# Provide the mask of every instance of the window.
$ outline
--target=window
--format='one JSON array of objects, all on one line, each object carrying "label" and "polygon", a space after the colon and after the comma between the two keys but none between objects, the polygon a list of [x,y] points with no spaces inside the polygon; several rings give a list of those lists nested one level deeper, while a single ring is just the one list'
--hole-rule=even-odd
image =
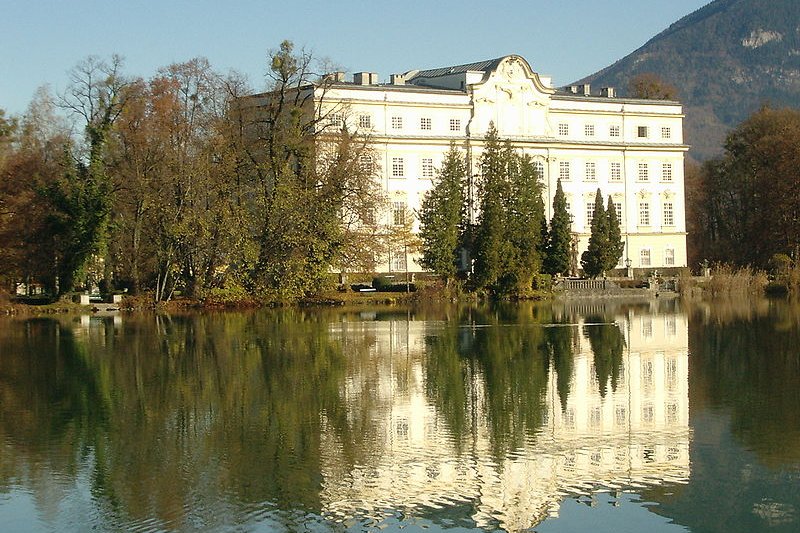
[{"label": "window", "polygon": [[544,177],[544,164],[540,161],[534,161],[533,165],[535,173],[539,179],[543,179]]},{"label": "window", "polygon": [[587,226],[590,226],[593,220],[593,218],[595,203],[593,202],[587,202],[586,205],[586,216]]},{"label": "window", "polygon": [[566,205],[565,205],[567,213],[569,214],[570,223],[572,223],[574,222],[574,218],[571,211],[571,206],[569,202],[566,202]]},{"label": "window", "polygon": [[624,426],[627,422],[627,408],[623,405],[617,405],[615,409],[615,424],[618,426]]},{"label": "window", "polygon": [[609,136],[612,137],[620,137],[620,131],[621,133],[620,126],[618,125],[611,125],[609,128]]},{"label": "window", "polygon": [[558,128],[558,135],[561,136],[567,136],[569,133],[569,125],[565,123],[559,123]]},{"label": "window", "polygon": [[620,202],[613,202],[613,204],[616,214],[618,222],[621,223],[622,221],[622,203]]},{"label": "window", "polygon": [[398,116],[393,116],[391,119],[391,125],[392,129],[402,129],[403,127],[403,121],[402,117]]},{"label": "window", "polygon": [[596,180],[596,166],[595,162],[585,162],[585,179],[592,181]]},{"label": "window", "polygon": [[[653,327],[652,318],[648,317],[642,318],[641,327],[642,337],[647,338],[651,338],[653,335]],[[651,361],[646,361],[644,367],[645,365],[645,372],[646,380],[652,382],[653,378],[653,366]]]},{"label": "window", "polygon": [[675,250],[670,248],[666,248],[668,249],[665,249],[664,262],[665,266],[674,266],[675,264]]},{"label": "window", "polygon": [[371,115],[365,115],[360,115],[359,118],[359,128],[367,129],[371,129],[372,127],[372,119]]},{"label": "window", "polygon": [[450,119],[449,123],[450,125],[450,131],[460,131],[461,129],[461,123],[460,119]]},{"label": "window", "polygon": [[559,161],[559,177],[562,181],[570,179],[570,161]]},{"label": "window", "polygon": [[671,137],[671,128],[669,127],[662,127],[661,130],[661,135],[662,139],[670,139]]},{"label": "window", "polygon": [[393,225],[401,225],[405,224],[406,206],[405,202],[392,202],[392,221]]},{"label": "window", "polygon": [[391,252],[391,271],[406,271],[406,257],[405,250],[401,249]]},{"label": "window", "polygon": [[640,250],[640,267],[647,267],[651,266],[651,258],[650,249],[645,248]]},{"label": "window", "polygon": [[404,159],[400,157],[393,157],[392,160],[392,177],[404,177]]},{"label": "window", "polygon": [[422,174],[423,178],[431,178],[434,176],[434,172],[433,159],[431,158],[422,158],[421,162],[422,170]]},{"label": "window", "polygon": [[594,124],[585,124],[584,131],[585,136],[588,137],[594,137],[595,135],[595,128]]},{"label": "window", "polygon": [[649,181],[649,167],[648,163],[638,163],[638,181]]},{"label": "window", "polygon": [[672,181],[672,163],[663,163],[662,166],[662,181]]},{"label": "window", "polygon": [[621,162],[611,162],[610,167],[610,177],[611,181],[621,181],[622,178],[621,173]]},{"label": "window", "polygon": [[673,202],[664,202],[663,207],[663,225],[668,226],[674,226],[674,217]]},{"label": "window", "polygon": [[327,116],[329,125],[336,128],[342,128],[344,125],[344,116],[339,113],[332,113]]},{"label": "window", "polygon": [[423,130],[431,130],[432,128],[432,122],[431,118],[427,117],[423,117],[421,118],[420,119],[420,129]]},{"label": "window", "polygon": [[649,202],[639,202],[639,226],[650,226],[650,217]]},{"label": "window", "polygon": [[359,166],[361,171],[366,173],[370,173],[370,174],[374,172],[374,162],[372,156],[368,155],[361,155],[359,158]]},{"label": "window", "polygon": [[637,131],[637,137],[640,138],[647,138],[648,136],[648,127],[646,126],[638,126]]}]

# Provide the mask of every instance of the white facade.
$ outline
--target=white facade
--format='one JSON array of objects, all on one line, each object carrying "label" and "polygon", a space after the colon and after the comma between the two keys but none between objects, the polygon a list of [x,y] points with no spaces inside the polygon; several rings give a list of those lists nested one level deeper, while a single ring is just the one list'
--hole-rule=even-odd
[{"label": "white facade", "polygon": [[[471,173],[475,177],[486,131],[493,122],[502,139],[509,139],[517,149],[532,156],[541,166],[546,193],[547,217],[552,216],[552,201],[559,175],[573,216],[573,231],[579,238],[578,258],[587,245],[590,232],[589,214],[598,186],[607,200],[609,194],[619,206],[625,249],[620,267],[629,259],[632,267],[646,269],[681,267],[687,265],[683,168],[684,155],[682,106],[677,102],[622,99],[607,96],[614,93],[604,88],[601,95],[592,95],[586,85],[561,92],[553,89],[549,80],[534,72],[526,60],[518,56],[508,56],[488,61],[424,71],[412,71],[392,78],[392,84],[377,84],[377,75],[365,73],[355,75],[356,83],[338,82],[317,90],[318,103],[333,121],[346,121],[349,130],[368,135],[377,154],[382,182],[391,205],[385,221],[392,223],[391,207],[417,210],[426,191],[432,186],[432,168],[438,167],[453,140],[468,154]],[[409,270],[420,270],[419,264],[411,263]]]}]

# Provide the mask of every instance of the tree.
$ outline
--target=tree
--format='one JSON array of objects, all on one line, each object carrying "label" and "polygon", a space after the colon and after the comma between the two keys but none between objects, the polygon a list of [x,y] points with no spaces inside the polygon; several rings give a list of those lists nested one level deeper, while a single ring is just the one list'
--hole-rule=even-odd
[{"label": "tree", "polygon": [[78,276],[92,255],[102,253],[106,248],[112,201],[113,186],[107,167],[107,144],[112,127],[125,105],[127,82],[121,75],[122,59],[115,55],[109,64],[93,56],[81,62],[70,71],[71,85],[61,100],[61,105],[78,116],[84,122],[85,140],[84,151],[76,153],[65,152],[66,167],[63,177],[49,186],[44,193],[55,209],[49,223],[51,230],[58,238],[59,247],[56,259],[60,294],[71,291],[75,286]]},{"label": "tree", "polygon": [[705,163],[701,171],[697,196],[692,198],[689,227],[701,227],[708,259],[766,268],[772,256],[779,253],[797,257],[800,250],[800,183],[797,178],[797,170],[800,166],[800,110],[763,107],[754,113],[728,135],[723,157]]},{"label": "tree", "polygon": [[516,154],[508,147],[510,194],[508,205],[507,237],[514,250],[513,261],[510,274],[511,282],[520,293],[532,289],[533,279],[541,270],[542,264],[541,250],[543,239],[542,229],[546,226],[543,199],[543,184],[530,156]]},{"label": "tree", "polygon": [[464,157],[452,142],[450,148],[445,157],[441,167],[437,171],[432,189],[424,197],[419,211],[420,229],[419,235],[422,242],[422,252],[421,265],[443,277],[448,285],[456,276],[460,259],[460,249],[465,222],[463,218],[467,169]]},{"label": "tree", "polygon": [[607,218],[608,242],[607,254],[604,263],[604,270],[608,271],[616,267],[624,251],[625,244],[622,238],[620,224],[615,205],[611,196],[609,196],[607,207],[605,213]]},{"label": "tree", "polygon": [[629,87],[629,93],[631,97],[652,100],[675,100],[677,97],[677,89],[672,85],[665,81],[656,74],[652,72],[644,72],[635,76],[630,80]]},{"label": "tree", "polygon": [[570,264],[571,232],[571,218],[567,208],[566,198],[559,178],[557,182],[557,186],[553,201],[553,213],[550,223],[544,265],[545,272],[552,275],[560,275],[565,273],[569,270]]},{"label": "tree", "polygon": [[480,209],[475,238],[475,285],[480,288],[490,288],[496,291],[501,291],[506,288],[502,286],[507,269],[507,261],[512,254],[511,244],[506,238],[507,219],[506,214],[506,207],[510,194],[508,179],[508,159],[499,138],[496,128],[492,123],[485,137],[485,143],[480,162],[481,175],[478,190]]},{"label": "tree", "polygon": [[604,273],[608,256],[609,241],[608,240],[608,221],[604,207],[602,193],[598,187],[596,194],[594,204],[593,217],[591,223],[591,233],[587,250],[582,253],[581,260],[581,265],[586,275],[592,278],[595,278]]}]

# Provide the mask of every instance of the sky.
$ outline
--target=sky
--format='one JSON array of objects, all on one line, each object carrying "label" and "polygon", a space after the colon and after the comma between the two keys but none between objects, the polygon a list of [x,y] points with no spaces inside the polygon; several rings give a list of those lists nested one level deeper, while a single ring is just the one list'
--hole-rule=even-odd
[{"label": "sky", "polygon": [[706,4],[711,0],[566,1],[520,0],[500,2],[465,0],[458,1],[306,0],[295,1],[241,0],[0,0],[0,107],[12,114],[23,113],[37,88],[47,83],[56,95],[66,89],[69,69],[92,54],[106,59],[117,53],[125,58],[124,74],[148,78],[163,66],[205,56],[219,72],[235,70],[247,75],[254,90],[264,90],[267,53],[286,39],[349,72],[360,71],[378,72],[381,80],[388,80],[389,75],[415,69],[455,65],[515,54],[525,57],[537,73],[552,76],[555,86],[563,86],[603,68],[630,53],[677,20]]}]

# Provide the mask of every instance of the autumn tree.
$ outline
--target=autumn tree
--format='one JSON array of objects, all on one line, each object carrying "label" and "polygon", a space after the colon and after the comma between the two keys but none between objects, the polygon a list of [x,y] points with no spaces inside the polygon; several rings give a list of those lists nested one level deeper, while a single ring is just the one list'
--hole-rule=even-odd
[{"label": "autumn tree", "polygon": [[702,200],[693,201],[691,211],[693,219],[690,223],[697,225],[696,218],[701,217],[709,259],[766,268],[773,254],[782,254],[797,257],[800,245],[800,183],[797,179],[797,170],[800,166],[800,110],[762,107],[729,134],[723,157],[705,163],[701,171]]},{"label": "autumn tree", "polygon": [[448,284],[455,278],[458,271],[464,226],[465,191],[467,170],[464,156],[452,142],[450,148],[445,157],[441,167],[437,170],[431,190],[424,197],[419,211],[420,227],[420,237],[422,241],[422,266],[442,276]]},{"label": "autumn tree", "polygon": [[653,72],[644,72],[635,76],[630,80],[629,87],[629,97],[653,100],[675,100],[678,95],[677,89]]}]

